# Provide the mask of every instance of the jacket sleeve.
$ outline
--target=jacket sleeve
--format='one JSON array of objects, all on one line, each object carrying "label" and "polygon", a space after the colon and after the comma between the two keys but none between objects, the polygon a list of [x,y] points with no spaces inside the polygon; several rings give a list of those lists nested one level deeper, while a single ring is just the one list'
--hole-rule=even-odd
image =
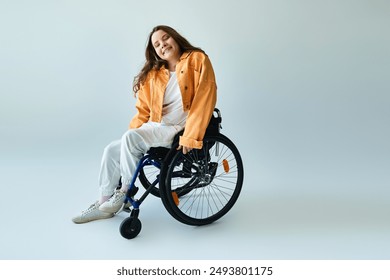
[{"label": "jacket sleeve", "polygon": [[217,89],[214,72],[210,60],[205,54],[201,67],[201,71],[198,84],[196,87],[193,100],[192,100],[190,109],[189,109],[184,132],[180,138],[179,145],[190,147],[190,148],[201,149],[203,144],[203,138],[216,104],[217,94]]},{"label": "jacket sleeve", "polygon": [[130,129],[139,127],[144,123],[148,122],[148,121],[150,117],[150,109],[147,99],[148,101],[148,95],[150,95],[150,91],[145,86],[141,86],[140,90],[138,92],[138,96],[137,100],[136,105],[137,112],[130,122],[129,127]]}]

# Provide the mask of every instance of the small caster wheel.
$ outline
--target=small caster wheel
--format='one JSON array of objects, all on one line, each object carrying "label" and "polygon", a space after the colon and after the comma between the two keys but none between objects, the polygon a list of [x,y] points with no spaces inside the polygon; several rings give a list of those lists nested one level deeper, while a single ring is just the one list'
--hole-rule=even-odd
[{"label": "small caster wheel", "polygon": [[141,221],[137,218],[131,217],[129,217],[122,221],[122,222],[120,226],[120,232],[122,236],[123,237],[127,239],[132,239],[136,237],[140,232],[142,227]]}]

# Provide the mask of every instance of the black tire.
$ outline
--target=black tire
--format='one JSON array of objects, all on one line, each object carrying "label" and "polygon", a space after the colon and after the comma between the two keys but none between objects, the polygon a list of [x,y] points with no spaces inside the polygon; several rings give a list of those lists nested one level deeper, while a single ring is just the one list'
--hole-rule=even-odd
[{"label": "black tire", "polygon": [[132,239],[136,237],[140,232],[142,227],[141,221],[137,218],[131,217],[127,217],[129,218],[124,219],[121,224],[120,227],[120,233],[122,236],[123,237],[127,239]]},{"label": "black tire", "polygon": [[160,174],[161,178],[160,189],[161,198],[166,209],[175,219],[186,224],[199,226],[208,224],[217,220],[226,214],[233,206],[237,200],[242,188],[244,172],[242,160],[237,147],[225,136],[221,134],[212,136],[205,136],[203,142],[203,148],[199,150],[192,150],[188,155],[183,155],[181,151],[176,151],[173,148],[167,158],[167,163],[163,167]]}]

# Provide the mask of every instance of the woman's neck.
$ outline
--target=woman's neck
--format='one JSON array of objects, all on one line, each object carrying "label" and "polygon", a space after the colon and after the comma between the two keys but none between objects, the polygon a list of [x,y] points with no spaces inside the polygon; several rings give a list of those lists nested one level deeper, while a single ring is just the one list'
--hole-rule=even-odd
[{"label": "woman's neck", "polygon": [[176,70],[176,66],[180,59],[181,55],[180,53],[177,57],[173,58],[168,61],[167,60],[168,64],[169,71],[171,71],[171,72]]}]

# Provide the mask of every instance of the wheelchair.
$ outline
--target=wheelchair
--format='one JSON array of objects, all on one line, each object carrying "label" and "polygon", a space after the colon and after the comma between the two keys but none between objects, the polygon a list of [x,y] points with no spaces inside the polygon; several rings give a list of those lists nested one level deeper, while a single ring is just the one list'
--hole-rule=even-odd
[{"label": "wheelchair", "polygon": [[[171,216],[180,222],[193,226],[200,226],[209,224],[221,218],[231,209],[237,200],[242,188],[244,173],[242,160],[238,150],[231,140],[220,133],[222,118],[219,110],[215,109],[204,137],[202,149],[194,149],[184,155],[181,150],[177,150],[179,143],[179,137],[183,132],[176,135],[171,148],[153,147],[143,156],[138,165],[129,188],[126,194],[126,198],[120,211],[124,210],[130,213],[129,217],[125,218],[120,225],[120,234],[127,239],[135,238],[140,233],[142,226],[139,216],[140,206],[149,194],[160,197],[164,206]],[[134,198],[138,190],[135,184],[137,177],[145,190],[139,199]],[[130,203],[130,208],[124,208]]]}]

